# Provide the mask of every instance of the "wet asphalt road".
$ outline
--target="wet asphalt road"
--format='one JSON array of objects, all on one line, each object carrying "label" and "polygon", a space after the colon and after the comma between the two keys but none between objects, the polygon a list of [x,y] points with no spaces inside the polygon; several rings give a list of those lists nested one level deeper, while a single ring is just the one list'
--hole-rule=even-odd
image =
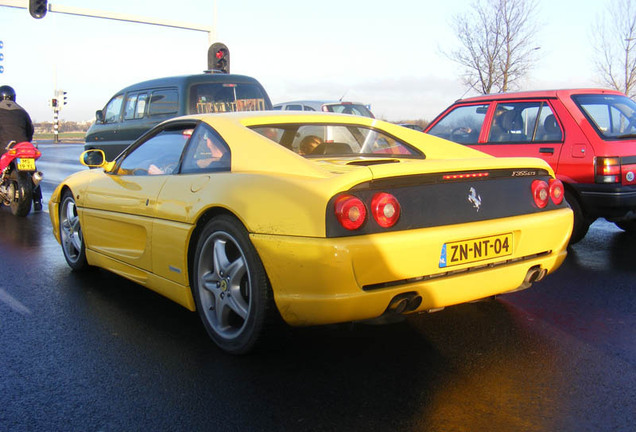
[{"label": "wet asphalt road", "polygon": [[[0,431],[174,431],[632,431],[636,424],[636,240],[605,221],[595,222],[586,238],[571,249],[563,268],[529,290],[502,296],[492,301],[463,305],[386,326],[350,325],[290,330],[274,342],[269,350],[244,357],[228,356],[217,349],[209,340],[196,315],[154,293],[100,269],[84,274],[71,273],[52,234],[46,211],[19,220],[2,207],[0,221]],[[40,167],[48,178],[43,188],[46,201],[59,177],[72,169],[79,147],[42,147],[45,154]]]}]

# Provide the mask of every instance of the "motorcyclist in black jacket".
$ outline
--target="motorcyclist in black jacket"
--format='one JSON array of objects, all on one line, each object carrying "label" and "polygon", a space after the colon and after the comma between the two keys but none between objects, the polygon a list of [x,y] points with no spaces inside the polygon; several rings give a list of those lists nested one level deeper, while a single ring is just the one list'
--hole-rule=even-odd
[{"label": "motorcyclist in black jacket", "polygon": [[10,141],[22,142],[25,141],[32,141],[34,129],[30,116],[21,106],[16,103],[16,94],[13,88],[6,85],[0,86],[0,148],[3,154],[7,146]]},{"label": "motorcyclist in black jacket", "polygon": [[[16,94],[13,88],[7,85],[4,85],[0,87],[0,154],[5,154],[7,145],[12,141],[18,143],[26,141],[32,142],[34,129],[32,121],[28,113],[21,106],[16,103]],[[36,211],[42,209],[41,198],[41,191],[39,185],[34,190],[34,205]]]}]

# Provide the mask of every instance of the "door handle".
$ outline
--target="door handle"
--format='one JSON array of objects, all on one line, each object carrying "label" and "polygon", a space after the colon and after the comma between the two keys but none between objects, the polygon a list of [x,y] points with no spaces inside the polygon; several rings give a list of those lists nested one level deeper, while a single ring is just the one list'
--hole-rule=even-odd
[{"label": "door handle", "polygon": [[539,149],[539,153],[555,154],[554,153],[554,148],[548,148],[544,147]]}]

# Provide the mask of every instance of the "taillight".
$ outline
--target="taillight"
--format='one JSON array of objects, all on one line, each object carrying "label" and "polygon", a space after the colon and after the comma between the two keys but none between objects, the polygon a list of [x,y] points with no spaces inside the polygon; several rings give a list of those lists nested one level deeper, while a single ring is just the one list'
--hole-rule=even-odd
[{"label": "taillight", "polygon": [[619,157],[597,157],[595,160],[595,183],[620,183],[621,179],[621,163]]},{"label": "taillight", "polygon": [[542,180],[534,180],[531,185],[532,194],[534,201],[535,205],[540,208],[545,208],[548,204],[549,199],[550,195],[548,183]]},{"label": "taillight", "polygon": [[371,204],[371,212],[376,222],[382,227],[387,228],[393,226],[398,220],[400,216],[400,205],[396,198],[390,194],[382,192],[374,195]]},{"label": "taillight", "polygon": [[559,205],[563,202],[564,196],[564,188],[563,184],[560,180],[556,179],[551,179],[549,183],[549,193],[550,197],[554,204]]},{"label": "taillight", "polygon": [[360,199],[351,195],[341,195],[335,202],[335,214],[338,221],[346,230],[355,230],[361,227],[364,223],[366,219],[366,208]]}]

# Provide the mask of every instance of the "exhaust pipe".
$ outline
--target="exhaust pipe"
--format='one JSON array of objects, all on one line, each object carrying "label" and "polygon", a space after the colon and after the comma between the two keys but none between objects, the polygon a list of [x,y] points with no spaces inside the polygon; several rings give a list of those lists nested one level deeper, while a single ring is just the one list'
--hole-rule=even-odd
[{"label": "exhaust pipe", "polygon": [[508,291],[505,293],[510,293],[523,290],[531,287],[533,283],[538,282],[544,279],[547,274],[547,270],[542,268],[538,265],[530,268],[525,276],[524,280],[520,286],[513,290]]},{"label": "exhaust pipe", "polygon": [[399,315],[416,310],[420,306],[422,302],[422,297],[415,292],[410,292],[397,295],[391,300],[387,308],[385,313],[390,313],[394,314]]},{"label": "exhaust pipe", "polygon": [[37,171],[33,173],[32,178],[32,179],[34,186],[38,186],[41,181],[42,181],[43,177],[43,173],[41,171]]}]

